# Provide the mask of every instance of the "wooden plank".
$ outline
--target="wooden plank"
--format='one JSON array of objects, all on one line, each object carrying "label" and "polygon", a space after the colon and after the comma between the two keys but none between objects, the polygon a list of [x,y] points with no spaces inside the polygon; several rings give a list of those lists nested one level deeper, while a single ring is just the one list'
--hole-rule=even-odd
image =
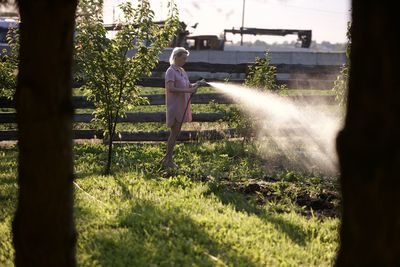
[{"label": "wooden plank", "polygon": [[[202,72],[207,72],[214,73],[218,72],[235,73],[247,73],[248,67],[250,64],[243,63],[239,64],[219,64],[203,62],[187,62],[184,67],[185,71]],[[159,62],[159,63],[153,71],[160,72],[165,72],[168,68],[170,66],[169,62]]]},{"label": "wooden plank", "polygon": [[[220,140],[226,138],[240,137],[240,131],[236,129],[226,129],[224,130],[214,130],[192,131],[181,131],[177,139],[179,141],[207,140]],[[114,140],[117,141],[167,141],[169,135],[169,131],[161,131],[157,132],[122,132],[117,135]]]},{"label": "wooden plank", "polygon": [[[166,122],[166,112],[128,112],[124,118],[120,118],[119,122],[131,123],[148,122]],[[193,113],[192,116],[194,122],[215,122],[224,119],[225,115],[221,113]],[[90,123],[94,116],[89,113],[74,114],[74,122],[78,123]],[[16,113],[12,112],[5,113],[0,113],[0,123],[16,123]]]},{"label": "wooden plank", "polygon": [[276,67],[276,73],[282,73],[297,74],[299,73],[304,74],[311,78],[316,78],[316,77],[320,78],[324,76],[325,75],[336,75],[340,73],[341,65],[313,65],[293,64],[271,64],[271,65]]},{"label": "wooden plank", "polygon": [[[308,79],[280,79],[276,80],[276,84],[285,84],[290,89],[331,89],[333,85],[334,79],[311,79],[311,77]],[[145,87],[164,87],[164,82],[165,84],[164,78],[156,77],[149,78],[145,78],[141,80],[138,84]],[[244,83],[244,80],[236,79],[228,82],[230,83],[240,84]],[[225,82],[221,79],[208,79],[207,77],[207,81],[212,82]],[[195,80],[191,80],[191,82],[195,82]],[[314,82],[309,82],[312,80]],[[316,86],[313,85],[316,84]]]},{"label": "wooden plank", "polygon": [[73,96],[72,99],[73,108],[76,109],[78,108],[83,109],[93,109],[95,107],[93,103],[88,101],[86,96]]},{"label": "wooden plank", "polygon": [[[233,102],[229,98],[224,95],[220,93],[201,93],[193,95],[192,100],[192,104],[207,104],[213,100],[217,103],[224,104],[228,104]],[[87,101],[86,97],[82,96],[73,96],[73,104],[74,108],[86,109],[90,109],[94,107],[94,105]],[[165,105],[165,94],[145,94],[141,97],[147,97],[150,105]]]},{"label": "wooden plank", "polygon": [[[202,94],[195,94],[192,99],[192,104],[207,104],[213,101],[219,104],[231,104],[234,102],[229,97],[221,93],[204,93]],[[285,97],[294,101],[311,102],[309,103],[316,102],[323,102],[329,104],[334,104],[335,95],[307,95],[305,96],[285,96]],[[142,95],[149,98],[150,105],[165,105],[165,96],[162,94],[154,94],[152,95]]]},{"label": "wooden plank", "polygon": [[[320,76],[316,78],[312,79],[313,77],[304,78],[305,74],[298,74],[300,78],[296,78],[296,74],[290,74],[294,77],[291,79],[277,79],[275,83],[287,85],[289,89],[331,89],[333,81],[335,80],[337,75],[328,75],[324,77]],[[150,77],[144,78],[138,81],[137,85],[145,87],[159,87],[163,88],[165,84],[164,78],[158,77]],[[243,79],[230,79],[228,83],[239,84],[243,84],[245,80]],[[212,82],[225,82],[225,79],[207,78],[207,81]],[[313,87],[312,83],[309,83],[309,79],[313,80],[323,87]],[[84,83],[80,83],[78,84],[74,84],[72,88],[80,88]],[[196,82],[200,77],[196,78],[191,78],[190,81],[192,83]],[[208,87],[207,85],[204,87]]]},{"label": "wooden plank", "polygon": [[103,137],[103,131],[94,129],[89,129],[85,130],[73,130],[72,137],[74,139],[102,139]]},{"label": "wooden plank", "polygon": [[287,98],[296,103],[307,103],[308,105],[323,104],[332,105],[336,103],[335,100],[336,95],[299,95],[297,96],[287,96]]},{"label": "wooden plank", "polygon": [[16,113],[12,112],[3,112],[5,113],[0,113],[0,124],[5,123],[16,123]]},{"label": "wooden plank", "polygon": [[[211,101],[215,101],[215,103],[224,104],[228,104],[232,103],[232,100],[231,100],[226,96],[220,93],[200,93],[198,94],[194,94],[191,100],[192,105],[193,104],[207,104]],[[150,105],[164,105],[165,103],[165,94],[152,94],[148,95],[141,95],[144,97],[148,98]]]},{"label": "wooden plank", "polygon": [[[341,65],[315,65],[293,64],[270,64],[276,68],[276,73],[301,73],[306,74],[310,76],[320,76],[339,73]],[[207,72],[214,73],[218,72],[227,73],[248,73],[249,67],[255,64],[253,63],[227,64],[222,64],[202,62],[188,62],[184,65],[184,69],[188,72]],[[160,62],[153,71],[158,72],[165,72],[169,66],[169,62]]]},{"label": "wooden plank", "polygon": [[289,80],[281,81],[277,81],[276,83],[281,85],[282,84],[286,85],[289,89],[314,89],[329,90],[333,88],[334,84],[334,80],[328,80],[308,79],[291,79]]},{"label": "wooden plank", "polygon": [[[222,94],[218,93],[201,93],[193,95],[191,103],[196,104],[207,104],[213,100],[217,103],[222,104],[228,104],[233,102],[230,99]],[[74,108],[85,109],[90,109],[94,108],[93,103],[87,101],[87,98],[84,96],[73,96],[72,100]],[[165,94],[143,94],[142,97],[146,97],[149,101],[149,105],[165,105]]]},{"label": "wooden plank", "polygon": [[[231,104],[233,103],[232,99],[225,95],[221,93],[202,93],[193,95],[191,103],[194,104],[207,104],[213,101],[219,104]],[[286,96],[284,97],[294,101],[311,102],[309,103],[316,102],[323,102],[329,104],[334,104],[335,95],[307,95],[305,96]],[[153,94],[151,95],[141,95],[148,98],[151,105],[165,105],[165,94]]]},{"label": "wooden plank", "polygon": [[149,103],[149,105],[164,105],[165,103],[165,94],[146,94],[141,96],[144,97],[148,99]]},{"label": "wooden plank", "polygon": [[[182,131],[178,137],[178,141],[208,140],[217,140],[242,137],[243,135],[241,129],[229,128],[231,129],[215,130],[189,131]],[[116,141],[166,141],[169,135],[169,131],[161,131],[145,132],[140,131],[136,132],[121,132],[116,135],[114,139]],[[103,134],[102,130],[91,129],[87,130],[73,130],[73,139],[103,139]],[[298,128],[282,128],[276,133],[283,137],[299,137],[304,136],[304,129]],[[8,141],[17,140],[17,130],[0,130],[0,141]],[[264,137],[268,138],[268,134]]]},{"label": "wooden plank", "polygon": [[[166,122],[166,112],[128,112],[124,118],[119,118],[119,122],[131,123],[148,122]],[[193,113],[192,116],[194,122],[215,122],[224,119],[224,114],[220,113]],[[74,114],[74,122],[81,122],[86,123],[90,122],[93,118],[93,114],[84,113],[80,114]],[[0,123],[2,116],[0,113]]]},{"label": "wooden plank", "polygon": [[[203,139],[212,140],[217,140],[225,138],[231,138],[240,136],[240,131],[237,129],[226,129],[224,130],[215,130],[193,131],[182,131],[178,137],[178,141],[186,141]],[[114,139],[116,141],[165,141],[168,139],[169,133],[168,131],[159,131],[157,132],[121,132],[117,134]],[[73,139],[103,139],[103,135],[102,131],[96,130],[73,130]],[[6,131],[0,131],[0,141],[4,141],[17,140],[17,130],[8,130]]]},{"label": "wooden plank", "polygon": [[0,130],[0,141],[7,141],[18,140],[18,134],[17,130]]},{"label": "wooden plank", "polygon": [[[298,82],[305,84],[306,79],[318,80],[332,82],[340,72],[341,65],[315,65],[293,64],[271,64],[271,66],[275,66],[277,74],[289,74],[291,79],[302,80]],[[187,72],[225,73],[230,74],[235,74],[242,73],[247,75],[249,71],[249,67],[255,63],[225,64],[221,64],[202,62],[187,62],[184,67]],[[170,65],[169,62],[165,62],[161,61],[153,71],[152,77],[143,77],[138,83],[138,85],[149,87],[164,87],[164,80],[162,76]],[[292,87],[297,83],[293,83],[291,80],[279,79],[276,81],[287,85],[291,89],[297,89],[300,87]],[[82,81],[75,81],[72,87],[76,88],[82,86],[84,82]],[[211,81],[223,81],[223,79],[208,79]],[[190,82],[194,82],[197,78],[193,77]],[[230,82],[243,82],[243,80],[238,80]]]},{"label": "wooden plank", "polygon": [[9,99],[4,97],[0,97],[0,108],[13,108],[15,107],[15,103],[13,99]]},{"label": "wooden plank", "polygon": [[[192,99],[192,104],[207,104],[211,101],[220,104],[229,104],[233,103],[231,99],[225,95],[220,93],[200,93],[194,95]],[[301,97],[297,96],[288,96],[286,97],[295,101],[301,100],[311,102],[316,102],[320,101],[329,104],[334,104],[335,95],[310,95]],[[73,96],[72,101],[75,109],[90,109],[94,108],[93,103],[87,101],[87,98],[83,96]],[[141,96],[149,98],[150,105],[165,105],[165,94],[150,94]],[[14,108],[14,105],[8,105],[13,102],[11,101],[0,97],[0,103],[6,103],[6,106],[0,106],[2,108]]]}]

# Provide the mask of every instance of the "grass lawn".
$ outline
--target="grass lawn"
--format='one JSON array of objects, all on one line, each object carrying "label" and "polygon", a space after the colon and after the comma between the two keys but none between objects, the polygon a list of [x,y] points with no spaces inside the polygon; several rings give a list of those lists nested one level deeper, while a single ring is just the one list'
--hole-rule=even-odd
[{"label": "grass lawn", "polygon": [[[75,166],[75,217],[78,234],[77,254],[78,266],[281,266],[332,266],[338,244],[338,232],[339,220],[336,215],[338,203],[336,178],[309,173],[300,173],[287,170],[268,170],[266,160],[258,155],[254,145],[233,141],[218,141],[220,142],[178,143],[176,150],[176,161],[180,168],[176,171],[166,171],[153,164],[162,157],[166,144],[151,143],[131,144],[115,144],[113,176],[101,176],[106,156],[106,147],[100,144],[76,144],[74,148]],[[0,266],[12,266],[13,251],[10,231],[12,218],[17,199],[16,170],[17,148],[12,147],[0,147]]]}]

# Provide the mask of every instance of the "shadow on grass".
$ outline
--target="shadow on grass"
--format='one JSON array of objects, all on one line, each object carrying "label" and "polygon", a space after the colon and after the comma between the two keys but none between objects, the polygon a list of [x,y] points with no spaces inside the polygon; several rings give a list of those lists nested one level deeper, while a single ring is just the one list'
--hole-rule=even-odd
[{"label": "shadow on grass", "polygon": [[[159,145],[149,144],[135,144],[115,143],[113,150],[111,169],[112,174],[117,174],[127,172],[142,172],[148,176],[162,173],[162,171],[157,164],[158,160],[161,159],[162,155]],[[82,144],[74,146],[74,157],[76,176],[79,179],[83,179],[95,175],[103,175],[107,160],[107,146],[100,144]]]},{"label": "shadow on grass", "polygon": [[226,266],[227,263],[234,266],[257,266],[257,264],[247,257],[239,254],[231,244],[225,244],[213,239],[208,235],[203,227],[184,214],[179,208],[173,207],[167,207],[161,208],[148,201],[140,201],[135,203],[127,214],[122,215],[118,226],[113,229],[106,229],[98,231],[93,237],[93,241],[95,245],[95,260],[103,266]]},{"label": "shadow on grass", "polygon": [[[129,212],[118,216],[119,220],[117,225],[111,225],[95,230],[95,234],[90,234],[93,252],[91,257],[103,266],[213,266],[228,263],[234,266],[253,266],[258,265],[247,257],[237,252],[232,245],[223,243],[210,237],[202,226],[195,222],[182,211],[173,207],[160,208],[152,203],[141,201],[134,204]],[[163,152],[163,146],[146,144],[130,146],[122,145],[116,146],[113,168],[114,172],[135,171],[141,171],[145,179],[173,176],[177,174],[186,175],[193,180],[207,180],[210,173],[220,178],[246,155],[248,162],[262,161],[256,154],[247,153],[236,144],[226,144],[212,144],[208,147],[201,144],[182,145],[177,147],[178,162],[187,165],[187,169],[169,173],[157,169],[156,165],[157,159],[161,159]],[[275,226],[277,230],[284,234],[297,245],[305,246],[310,238],[310,234],[298,225],[279,216],[269,213],[248,201],[244,195],[222,187],[210,188],[209,194],[213,194],[219,198],[223,204],[232,205],[239,211],[257,215],[261,219]],[[93,148],[80,148],[76,155],[81,161],[82,177],[87,174],[93,175],[93,170],[98,170],[100,161],[103,157],[98,154],[105,154],[104,149],[99,147]],[[115,175],[115,181],[121,188],[124,199],[135,199],[124,182]],[[240,172],[244,172],[254,167],[251,165]]]},{"label": "shadow on grass", "polygon": [[233,205],[237,211],[245,212],[249,214],[253,214],[257,216],[264,221],[272,224],[279,231],[283,233],[295,243],[301,246],[305,246],[308,240],[311,238],[307,232],[297,225],[291,222],[273,214],[268,212],[247,200],[245,196],[241,193],[235,192],[223,186],[219,185],[215,185],[211,184],[210,189],[206,194],[213,194],[220,199],[221,202],[226,205]]},{"label": "shadow on grass", "polygon": [[16,146],[10,147],[1,147],[0,150],[0,220],[2,220],[6,217],[12,216],[14,212],[16,207],[18,190],[17,187],[17,179],[16,175],[17,171],[17,158],[18,154]]},{"label": "shadow on grass", "polygon": [[[165,152],[165,143],[149,144],[114,144],[112,167],[112,172],[115,174],[125,172],[141,172],[146,179],[151,179],[155,177],[167,177],[177,175],[177,174],[190,176],[193,180],[200,181],[206,181],[209,176],[220,177],[225,177],[238,175],[241,176],[258,177],[262,174],[261,157],[254,152],[255,149],[248,146],[243,147],[240,142],[216,141],[215,142],[195,143],[178,143],[175,149],[174,161],[181,167],[177,170],[164,170],[159,163]],[[83,144],[75,146],[74,151],[75,166],[77,178],[84,178],[91,175],[101,175],[106,161],[106,146],[102,145],[89,145]]]},{"label": "shadow on grass", "polygon": [[9,173],[16,173],[17,167],[17,161],[18,153],[16,148],[14,147],[10,147],[12,148],[0,148],[0,174]]},{"label": "shadow on grass", "polygon": [[[2,177],[0,177],[0,186],[3,185],[12,185],[17,184],[17,178],[13,175],[2,175]],[[1,172],[1,167],[0,169],[0,174]]]}]

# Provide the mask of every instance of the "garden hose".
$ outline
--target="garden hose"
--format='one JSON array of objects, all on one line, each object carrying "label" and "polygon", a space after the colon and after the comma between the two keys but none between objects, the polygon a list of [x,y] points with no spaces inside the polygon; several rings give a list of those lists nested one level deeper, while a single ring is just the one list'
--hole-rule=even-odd
[{"label": "garden hose", "polygon": [[[188,100],[186,104],[185,110],[183,114],[182,118],[180,122],[180,128],[179,126],[180,130],[182,125],[189,105],[192,97],[195,93],[191,93]],[[199,81],[197,81],[199,85],[200,86],[204,85],[202,86],[209,84],[202,78],[201,77]]]}]

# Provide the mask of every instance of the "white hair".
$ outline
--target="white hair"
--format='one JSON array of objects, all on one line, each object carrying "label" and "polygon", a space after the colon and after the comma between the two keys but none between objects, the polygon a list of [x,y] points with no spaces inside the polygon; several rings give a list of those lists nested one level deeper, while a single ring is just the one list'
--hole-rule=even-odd
[{"label": "white hair", "polygon": [[182,47],[175,47],[172,52],[170,56],[170,57],[169,61],[171,65],[175,64],[175,60],[176,58],[181,56],[183,54],[187,54],[185,55],[189,56],[189,51]]}]

